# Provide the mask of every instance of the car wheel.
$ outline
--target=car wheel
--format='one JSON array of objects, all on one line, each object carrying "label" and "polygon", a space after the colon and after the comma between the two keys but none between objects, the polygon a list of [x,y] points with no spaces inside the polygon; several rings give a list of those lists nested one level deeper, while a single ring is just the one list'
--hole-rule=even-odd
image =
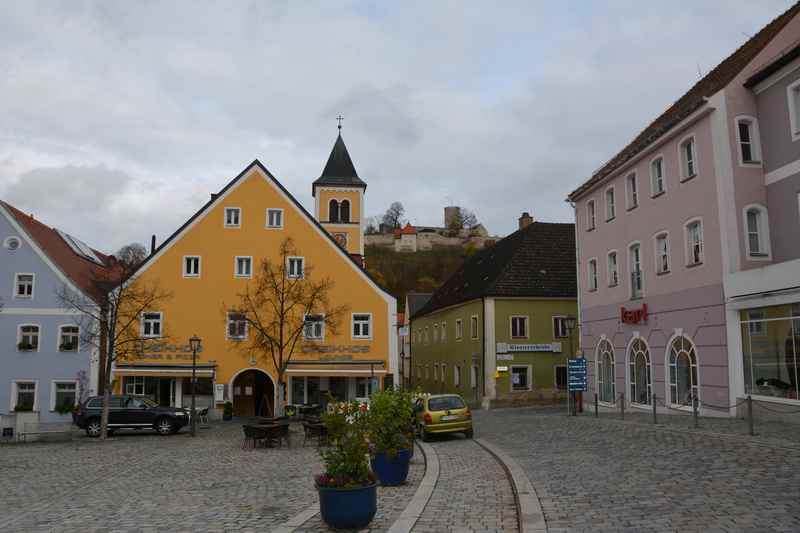
[{"label": "car wheel", "polygon": [[101,434],[101,422],[99,418],[93,418],[87,421],[85,430],[87,435],[90,437],[95,438],[99,437]]},{"label": "car wheel", "polygon": [[474,433],[473,429],[468,429],[470,430],[465,431],[464,435],[465,433],[466,438],[471,439],[473,438]]},{"label": "car wheel", "polygon": [[174,424],[170,419],[166,417],[161,417],[156,423],[156,431],[161,435],[169,435],[173,433],[174,428]]}]

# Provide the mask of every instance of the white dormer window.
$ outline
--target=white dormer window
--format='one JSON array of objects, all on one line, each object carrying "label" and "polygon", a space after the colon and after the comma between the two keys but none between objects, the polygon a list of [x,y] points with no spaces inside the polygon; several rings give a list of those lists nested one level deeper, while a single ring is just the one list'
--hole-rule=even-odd
[{"label": "white dormer window", "polygon": [[615,218],[615,194],[613,188],[608,188],[605,193],[606,205],[606,221],[609,221]]},{"label": "white dormer window", "polygon": [[200,276],[200,267],[201,260],[200,256],[184,256],[183,261],[183,277],[187,278]]},{"label": "white dormer window", "polygon": [[277,208],[268,208],[267,211],[267,228],[276,229],[283,228],[283,209]]},{"label": "white dormer window", "polygon": [[691,136],[680,143],[679,147],[681,166],[681,174],[684,181],[696,176],[697,172],[697,163],[695,137]]},{"label": "white dormer window", "polygon": [[235,256],[235,277],[240,278],[252,278],[252,256]]},{"label": "white dormer window", "polygon": [[22,299],[32,299],[34,292],[34,284],[35,274],[31,273],[17,273],[15,276],[15,293],[14,291],[15,298]]},{"label": "white dormer window", "polygon": [[304,257],[287,257],[287,277],[291,279],[300,279],[304,277]]},{"label": "white dormer window", "polygon": [[665,192],[664,177],[664,157],[658,157],[652,161],[650,165],[651,183],[651,190],[653,198]]},{"label": "white dormer window", "polygon": [[224,218],[225,216],[224,226],[230,228],[237,228],[241,226],[241,209],[236,207],[226,207],[224,211]]},{"label": "white dormer window", "polygon": [[626,191],[627,209],[630,210],[638,207],[639,203],[638,190],[637,177],[634,172],[626,177]]},{"label": "white dormer window", "polygon": [[737,128],[736,132],[739,149],[739,162],[743,165],[760,165],[761,153],[757,120],[754,117],[746,116],[736,118]]}]

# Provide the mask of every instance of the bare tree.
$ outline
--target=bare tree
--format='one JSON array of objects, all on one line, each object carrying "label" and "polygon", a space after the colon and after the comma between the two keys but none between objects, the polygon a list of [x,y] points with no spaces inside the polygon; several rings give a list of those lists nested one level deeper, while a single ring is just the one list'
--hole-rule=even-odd
[{"label": "bare tree", "polygon": [[[278,258],[274,261],[268,258],[262,260],[254,278],[246,287],[244,292],[238,294],[239,302],[232,306],[223,306],[225,314],[235,315],[228,327],[236,328],[238,323],[247,323],[247,340],[242,342],[241,350],[251,355],[259,356],[271,362],[277,374],[278,388],[278,397],[282,400],[284,396],[284,376],[289,363],[298,347],[302,345],[306,337],[315,337],[315,328],[325,328],[326,332],[336,335],[341,317],[350,309],[346,305],[332,306],[329,296],[334,284],[331,278],[314,279],[312,265],[290,264],[290,258],[300,255],[291,238],[286,238],[280,245]],[[281,400],[276,407],[278,415],[283,414],[283,406]]]},{"label": "bare tree", "polygon": [[124,265],[126,269],[131,270],[131,271],[137,267],[147,258],[148,254],[147,250],[144,245],[137,243],[131,243],[119,249],[114,255],[118,261]]},{"label": "bare tree", "polygon": [[163,302],[170,297],[170,293],[160,288],[157,283],[148,284],[142,281],[128,279],[134,270],[121,263],[117,263],[107,273],[96,275],[92,282],[96,289],[91,297],[76,292],[65,285],[59,290],[57,295],[63,308],[75,312],[82,342],[97,349],[99,354],[102,372],[101,379],[103,398],[100,435],[101,439],[107,438],[109,406],[112,385],[111,372],[115,361],[139,359],[151,344],[163,342],[166,337],[163,331],[153,332],[152,336],[145,337],[140,327],[143,312],[159,308]]},{"label": "bare tree", "polygon": [[476,216],[470,209],[458,207],[454,215],[450,219],[448,225],[449,230],[456,232],[462,229],[469,229],[479,224]]},{"label": "bare tree", "polygon": [[403,220],[402,220],[405,210],[401,202],[395,201],[390,206],[382,217],[383,224],[391,228],[397,228],[401,226]]},{"label": "bare tree", "polygon": [[378,226],[377,217],[373,216],[370,216],[365,219],[365,234],[376,234],[379,230]]}]

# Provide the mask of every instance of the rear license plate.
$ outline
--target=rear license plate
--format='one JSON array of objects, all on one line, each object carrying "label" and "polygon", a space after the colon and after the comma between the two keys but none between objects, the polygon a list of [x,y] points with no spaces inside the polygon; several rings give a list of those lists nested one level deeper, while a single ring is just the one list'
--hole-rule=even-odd
[{"label": "rear license plate", "polygon": [[461,420],[463,417],[460,415],[445,415],[441,417],[441,421],[452,421]]}]

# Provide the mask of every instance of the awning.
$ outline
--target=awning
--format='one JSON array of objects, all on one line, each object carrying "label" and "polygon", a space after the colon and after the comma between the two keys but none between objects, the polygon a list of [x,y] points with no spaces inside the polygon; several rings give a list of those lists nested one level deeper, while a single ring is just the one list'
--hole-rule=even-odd
[{"label": "awning", "polygon": [[388,372],[384,367],[386,362],[382,360],[360,360],[338,361],[316,360],[297,360],[289,362],[286,372],[288,375],[299,376],[364,377],[368,377],[387,374]]},{"label": "awning", "polygon": [[[113,376],[140,376],[163,377],[192,377],[192,365],[120,365],[113,369]],[[204,364],[196,366],[196,376],[214,378],[216,365]]]}]

